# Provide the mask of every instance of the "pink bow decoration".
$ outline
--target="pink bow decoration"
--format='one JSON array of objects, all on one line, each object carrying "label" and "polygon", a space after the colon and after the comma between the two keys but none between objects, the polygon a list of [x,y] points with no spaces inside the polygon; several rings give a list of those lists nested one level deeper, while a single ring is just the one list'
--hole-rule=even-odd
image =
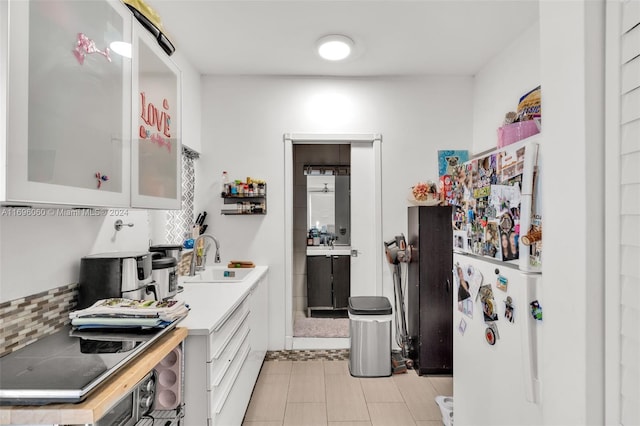
[{"label": "pink bow decoration", "polygon": [[103,55],[111,63],[110,52],[109,48],[105,48],[104,51],[97,49],[95,42],[87,37],[84,33],[78,33],[77,41],[73,53],[80,64],[83,65],[86,55],[96,53]]}]

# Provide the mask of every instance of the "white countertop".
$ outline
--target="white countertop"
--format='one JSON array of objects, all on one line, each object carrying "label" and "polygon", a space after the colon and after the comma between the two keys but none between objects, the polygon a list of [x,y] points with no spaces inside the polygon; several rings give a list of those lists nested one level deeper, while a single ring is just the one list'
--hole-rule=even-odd
[{"label": "white countertop", "polygon": [[339,246],[337,245],[332,247],[330,246],[307,246],[306,251],[306,256],[314,256],[351,255],[351,246]]},{"label": "white countertop", "polygon": [[189,277],[180,276],[178,282],[185,290],[176,295],[175,299],[183,301],[190,306],[189,315],[179,323],[180,327],[188,328],[190,335],[207,335],[217,328],[246,297],[254,286],[267,272],[268,266],[256,266],[254,272],[248,275],[246,279],[241,282],[217,283],[184,283]]}]

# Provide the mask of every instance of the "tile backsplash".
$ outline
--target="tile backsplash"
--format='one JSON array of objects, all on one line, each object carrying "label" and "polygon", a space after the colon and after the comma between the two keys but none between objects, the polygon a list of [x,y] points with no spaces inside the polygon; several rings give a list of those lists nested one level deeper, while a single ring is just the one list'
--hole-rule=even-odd
[{"label": "tile backsplash", "polygon": [[53,333],[69,323],[68,313],[77,305],[77,283],[67,285],[51,289],[47,291],[5,302],[0,303],[0,357],[22,348],[39,339]]}]

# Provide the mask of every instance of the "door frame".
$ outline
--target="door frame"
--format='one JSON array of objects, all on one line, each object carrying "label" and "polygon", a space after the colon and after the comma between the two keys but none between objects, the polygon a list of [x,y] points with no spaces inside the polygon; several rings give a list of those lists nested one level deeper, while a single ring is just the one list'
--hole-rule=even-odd
[{"label": "door frame", "polygon": [[[368,134],[324,134],[302,133],[286,133],[283,138],[284,146],[285,180],[284,184],[285,220],[285,255],[284,259],[285,273],[285,349],[301,349],[305,347],[307,338],[293,338],[293,189],[293,144],[335,144],[370,143],[373,151],[373,176],[370,177],[374,183],[374,193],[371,199],[371,209],[373,210],[376,224],[373,230],[376,247],[382,247],[382,212],[381,167],[381,135],[372,133]],[[375,250],[374,254],[375,270],[375,295],[382,295],[382,250]],[[316,347],[307,347],[311,349],[333,348],[336,344],[342,345],[349,339],[323,338],[312,338],[312,344]]]}]

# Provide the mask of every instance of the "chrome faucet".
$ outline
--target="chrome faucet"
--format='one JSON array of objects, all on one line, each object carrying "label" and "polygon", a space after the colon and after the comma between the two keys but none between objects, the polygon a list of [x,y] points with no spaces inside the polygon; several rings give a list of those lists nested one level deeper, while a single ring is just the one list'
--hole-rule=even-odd
[{"label": "chrome faucet", "polygon": [[195,240],[194,245],[194,249],[190,264],[189,275],[194,277],[196,270],[204,270],[206,263],[206,259],[210,244],[205,246],[201,256],[201,266],[197,266],[196,258],[199,257],[198,253],[198,249],[200,240],[208,238],[214,241],[216,248],[214,263],[220,263],[221,261],[219,251],[220,246],[218,241],[213,235],[209,234],[202,234]]}]

